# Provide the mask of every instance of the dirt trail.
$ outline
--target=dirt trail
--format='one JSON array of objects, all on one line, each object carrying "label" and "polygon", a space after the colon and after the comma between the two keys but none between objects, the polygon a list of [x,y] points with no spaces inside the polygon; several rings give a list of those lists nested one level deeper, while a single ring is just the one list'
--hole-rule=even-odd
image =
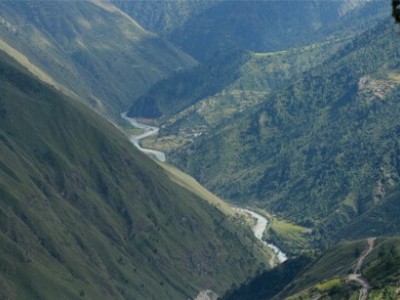
[{"label": "dirt trail", "polygon": [[360,274],[360,271],[365,259],[373,249],[374,247],[375,242],[376,238],[368,238],[367,241],[366,249],[364,250],[360,256],[355,269],[354,270],[354,274]]},{"label": "dirt trail", "polygon": [[357,299],[362,300],[367,300],[369,295],[369,292],[371,288],[368,282],[367,278],[363,277],[360,272],[366,257],[368,256],[373,249],[375,245],[375,242],[376,238],[368,238],[367,241],[365,250],[362,252],[360,256],[354,269],[354,273],[348,275],[347,282],[355,282],[361,285],[362,287],[360,291],[359,298]]}]

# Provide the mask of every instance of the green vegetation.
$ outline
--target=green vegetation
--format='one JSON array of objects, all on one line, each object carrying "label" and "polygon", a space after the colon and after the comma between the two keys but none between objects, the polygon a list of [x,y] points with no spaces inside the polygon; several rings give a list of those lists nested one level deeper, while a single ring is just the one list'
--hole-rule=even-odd
[{"label": "green vegetation", "polygon": [[372,296],[378,299],[397,299],[400,293],[400,259],[400,239],[398,238],[386,238],[378,239],[378,244],[375,250],[367,257],[364,268],[362,269],[362,273],[368,278],[372,288]]},{"label": "green vegetation", "polygon": [[218,208],[217,199],[199,187],[195,191],[191,190],[196,184],[183,176],[164,169],[133,148],[125,136],[113,126],[77,101],[72,100],[40,82],[5,54],[0,53],[0,145],[0,299],[189,299],[201,289],[210,288],[220,293],[245,279],[263,266],[262,262],[267,258],[250,232],[240,229],[230,215],[222,212],[227,208]]},{"label": "green vegetation", "polygon": [[271,215],[268,215],[269,222],[266,233],[265,238],[267,240],[278,246],[286,253],[290,256],[294,256],[312,250],[314,246],[312,239],[312,230],[283,220]]},{"label": "green vegetation", "polygon": [[342,299],[357,300],[359,296],[359,291],[356,286],[352,286],[345,284],[344,280],[339,279],[335,278],[335,279],[328,280],[320,283],[313,287],[298,293],[294,295],[287,298],[289,300],[293,300],[314,299],[314,298],[330,300],[331,299]]},{"label": "green vegetation", "polygon": [[[99,111],[117,119],[120,111],[127,110],[134,100],[149,88],[152,84],[173,72],[193,66],[195,61],[181,51],[140,27],[133,19],[108,2],[90,1],[38,1],[1,1],[0,6],[0,48],[27,66],[43,79],[52,84],[56,82],[64,90],[70,91]],[[27,59],[21,60],[22,55]]]}]

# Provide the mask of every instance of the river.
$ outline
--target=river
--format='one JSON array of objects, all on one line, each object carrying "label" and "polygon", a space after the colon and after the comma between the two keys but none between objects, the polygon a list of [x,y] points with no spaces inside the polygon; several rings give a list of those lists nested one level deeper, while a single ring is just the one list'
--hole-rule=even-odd
[{"label": "river", "polygon": [[281,263],[287,260],[287,255],[283,252],[276,246],[273,244],[264,241],[263,238],[264,231],[265,231],[268,224],[268,219],[265,217],[251,210],[247,209],[239,208],[235,207],[234,210],[239,212],[242,213],[247,213],[251,215],[255,220],[256,218],[256,223],[253,228],[253,230],[255,237],[268,247],[274,252],[275,256],[272,260],[277,259],[279,263]]},{"label": "river", "polygon": [[166,156],[163,152],[156,150],[143,148],[140,144],[140,140],[141,140],[152,135],[158,134],[159,128],[152,126],[140,123],[135,119],[127,116],[127,112],[125,112],[121,114],[121,117],[127,121],[134,127],[139,129],[143,129],[146,131],[142,134],[138,135],[132,135],[129,137],[130,141],[134,144],[136,148],[145,153],[153,156],[158,160],[162,162],[166,162]]},{"label": "river", "polygon": [[[130,141],[134,144],[136,148],[145,153],[149,154],[153,156],[158,160],[162,162],[166,162],[166,156],[163,152],[156,150],[143,148],[140,144],[140,141],[145,138],[158,133],[159,128],[152,126],[140,123],[135,119],[127,116],[127,112],[121,114],[121,117],[129,122],[133,127],[146,130],[143,134],[137,135],[132,135],[129,137]],[[287,258],[286,254],[282,252],[279,248],[274,245],[270,243],[265,242],[262,238],[265,230],[268,224],[268,219],[252,210],[234,207],[233,209],[241,213],[247,213],[251,215],[256,220],[256,224],[253,228],[254,236],[274,252],[275,256],[272,261],[276,258],[280,264],[281,263],[288,259]]]}]

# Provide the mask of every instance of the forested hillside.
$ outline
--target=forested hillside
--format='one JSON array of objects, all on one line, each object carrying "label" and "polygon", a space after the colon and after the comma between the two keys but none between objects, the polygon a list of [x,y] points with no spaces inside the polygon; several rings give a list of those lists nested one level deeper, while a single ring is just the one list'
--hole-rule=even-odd
[{"label": "forested hillside", "polygon": [[[396,190],[399,177],[397,160],[398,152],[398,107],[397,102],[399,90],[399,41],[395,27],[389,21],[360,36],[324,64],[300,76],[285,90],[268,95],[262,104],[235,116],[235,122],[223,122],[211,132],[195,140],[184,149],[173,154],[173,160],[203,182],[210,188],[226,198],[239,203],[257,203],[283,216],[308,226],[325,227],[324,233],[332,233],[355,218],[365,214],[373,217],[372,210],[388,205],[385,201],[395,201],[396,197],[386,197]],[[397,233],[397,218],[380,220],[380,226],[388,233]],[[374,234],[370,231],[360,229],[359,236]]]}]

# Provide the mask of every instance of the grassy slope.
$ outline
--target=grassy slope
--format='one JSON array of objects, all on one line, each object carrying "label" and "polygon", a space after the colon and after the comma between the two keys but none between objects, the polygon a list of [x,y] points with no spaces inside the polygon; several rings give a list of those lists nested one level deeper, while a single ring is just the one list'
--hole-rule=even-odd
[{"label": "grassy slope", "polygon": [[281,219],[276,217],[277,216],[268,215],[268,219],[269,221],[266,233],[265,234],[265,239],[276,245],[278,245],[288,256],[292,257],[308,251],[313,248],[313,239],[312,230],[308,228],[303,227]]},{"label": "grassy slope", "polygon": [[29,76],[5,55],[0,54],[0,144],[0,298],[37,299],[111,299],[186,299],[202,288],[211,288],[220,292],[228,288],[233,282],[243,280],[258,268],[263,254],[256,250],[257,244],[248,232],[241,231],[230,218],[201,198],[199,192],[192,192],[185,187],[174,183],[169,173],[134,149],[119,131],[77,102],[68,99]]},{"label": "grassy slope", "polygon": [[[356,39],[329,61],[293,81],[290,87],[281,92],[266,97],[264,103],[237,116],[234,123],[227,120],[206,136],[197,139],[183,151],[178,152],[173,158],[214,191],[226,198],[238,201],[258,201],[265,204],[269,209],[308,227],[320,224],[325,227],[321,237],[326,237],[330,233],[340,230],[340,226],[365,213],[381,205],[398,185],[398,104],[399,85],[392,73],[398,73],[398,36],[392,23],[385,23]],[[396,233],[397,221],[394,217],[380,223],[380,231]],[[360,236],[374,233],[360,231]]]},{"label": "grassy slope", "polygon": [[50,77],[89,102],[93,107],[104,113],[116,113],[127,108],[132,102],[156,81],[179,69],[184,69],[194,65],[195,61],[181,51],[140,27],[133,19],[119,10],[111,4],[98,1],[39,1],[26,2],[2,1],[0,5],[0,27],[1,41],[0,46],[4,51],[4,43],[27,57],[31,64],[35,65]]}]

